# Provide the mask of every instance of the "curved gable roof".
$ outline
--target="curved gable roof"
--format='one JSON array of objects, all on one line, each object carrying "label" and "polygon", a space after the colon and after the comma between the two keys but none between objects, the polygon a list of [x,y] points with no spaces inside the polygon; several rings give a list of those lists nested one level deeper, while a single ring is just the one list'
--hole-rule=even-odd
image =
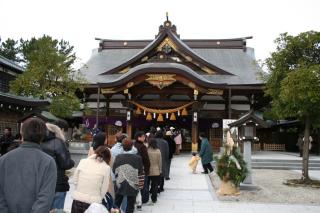
[{"label": "curved gable roof", "polygon": [[108,70],[103,73],[99,75],[114,74],[123,70],[127,68],[131,65],[140,61],[145,57],[148,56],[149,53],[156,48],[167,38],[171,39],[181,52],[185,54],[189,57],[203,65],[203,68],[205,68],[216,71],[217,73],[227,75],[234,75],[222,69],[209,62],[203,58],[182,42],[180,38],[168,27],[161,31],[160,32],[156,39],[152,41],[152,42],[139,52],[131,58],[125,62],[112,69]]},{"label": "curved gable roof", "polygon": [[118,76],[118,78],[116,78],[107,82],[98,82],[99,85],[104,86],[116,86],[125,82],[129,81],[135,77],[139,76],[140,75],[152,73],[170,73],[183,75],[183,76],[194,79],[197,84],[209,87],[222,88],[227,85],[224,83],[216,83],[209,81],[201,75],[198,74],[188,67],[182,64],[174,63],[149,63],[145,64],[142,64],[135,67],[131,69],[126,73],[122,75]]}]

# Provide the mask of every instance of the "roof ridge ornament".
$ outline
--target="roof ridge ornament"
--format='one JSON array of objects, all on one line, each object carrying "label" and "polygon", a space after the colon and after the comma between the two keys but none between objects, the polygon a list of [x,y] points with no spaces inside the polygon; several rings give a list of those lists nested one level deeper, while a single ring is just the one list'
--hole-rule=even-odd
[{"label": "roof ridge ornament", "polygon": [[160,25],[159,28],[159,32],[156,36],[156,37],[160,35],[163,31],[167,31],[169,30],[171,31],[179,37],[181,36],[177,34],[177,30],[176,26],[172,24],[172,23],[169,19],[168,12],[166,12],[166,19],[164,23],[162,24],[164,25]]}]

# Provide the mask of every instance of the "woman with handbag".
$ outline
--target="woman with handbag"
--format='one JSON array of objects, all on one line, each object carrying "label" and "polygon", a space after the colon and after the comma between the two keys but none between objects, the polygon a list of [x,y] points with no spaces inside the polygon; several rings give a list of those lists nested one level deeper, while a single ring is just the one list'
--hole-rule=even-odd
[{"label": "woman with handbag", "polygon": [[74,199],[72,204],[71,213],[83,213],[89,208],[90,204],[95,203],[101,204],[103,198],[108,190],[110,182],[110,175],[111,169],[109,165],[110,160],[111,156],[109,148],[105,145],[98,147],[95,151],[95,153],[86,159],[82,159],[79,164],[75,172],[74,177],[75,190],[73,195],[73,199]]}]

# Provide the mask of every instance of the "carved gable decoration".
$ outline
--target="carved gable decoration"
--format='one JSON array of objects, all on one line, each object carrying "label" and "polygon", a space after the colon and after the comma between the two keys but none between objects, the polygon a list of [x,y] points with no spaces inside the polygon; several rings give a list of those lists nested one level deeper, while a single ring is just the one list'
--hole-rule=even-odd
[{"label": "carved gable decoration", "polygon": [[160,90],[174,83],[177,80],[173,77],[175,77],[175,74],[147,74],[148,77],[147,77],[145,81],[154,86],[158,87]]},{"label": "carved gable decoration", "polygon": [[165,53],[165,50],[170,48],[176,51],[177,51],[177,46],[175,44],[170,38],[166,37],[160,44],[157,48],[157,51],[164,51]]}]

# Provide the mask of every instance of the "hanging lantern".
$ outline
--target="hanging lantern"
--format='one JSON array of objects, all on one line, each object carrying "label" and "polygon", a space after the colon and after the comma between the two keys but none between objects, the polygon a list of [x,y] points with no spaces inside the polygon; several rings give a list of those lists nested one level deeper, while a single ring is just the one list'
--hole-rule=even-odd
[{"label": "hanging lantern", "polygon": [[163,122],[164,120],[162,114],[159,114],[158,118],[157,119],[158,122]]},{"label": "hanging lantern", "polygon": [[187,110],[185,109],[187,108],[183,108],[181,115],[183,116],[187,116],[188,114]]},{"label": "hanging lantern", "polygon": [[136,111],[136,114],[139,115],[141,114],[141,109],[138,107]]},{"label": "hanging lantern", "polygon": [[146,115],[146,111],[144,110],[143,114]]},{"label": "hanging lantern", "polygon": [[180,110],[178,110],[178,116],[180,116]]},{"label": "hanging lantern", "polygon": [[166,113],[166,119],[170,118],[169,117],[169,113]]},{"label": "hanging lantern", "polygon": [[147,120],[149,121],[152,120],[152,117],[150,112],[148,112],[146,119]]},{"label": "hanging lantern", "polygon": [[155,120],[156,116],[156,113],[153,113],[153,117]]},{"label": "hanging lantern", "polygon": [[176,117],[174,113],[171,113],[170,120],[176,120]]}]

